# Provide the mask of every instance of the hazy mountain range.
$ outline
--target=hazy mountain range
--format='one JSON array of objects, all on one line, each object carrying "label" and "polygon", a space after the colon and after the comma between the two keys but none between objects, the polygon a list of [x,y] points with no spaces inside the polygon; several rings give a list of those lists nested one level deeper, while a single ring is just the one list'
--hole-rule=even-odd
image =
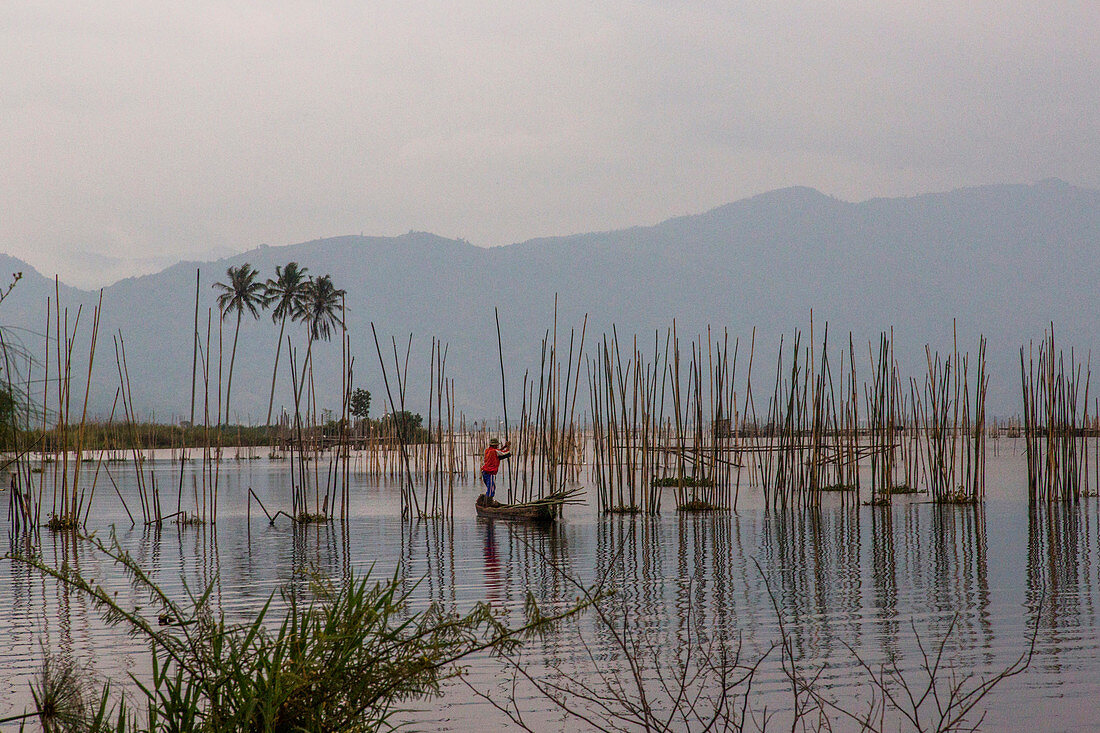
[{"label": "hazy mountain range", "polygon": [[[277,266],[295,260],[315,274],[331,273],[338,287],[345,288],[357,383],[375,393],[373,413],[381,413],[385,397],[370,324],[373,320],[391,361],[395,334],[403,351],[408,334],[414,334],[409,397],[419,410],[427,395],[427,356],[432,335],[449,344],[447,371],[454,378],[458,405],[471,419],[499,415],[501,402],[494,306],[500,309],[509,397],[516,412],[524,369],[537,370],[542,336],[551,327],[557,294],[559,343],[567,348],[570,333],[588,313],[588,346],[615,324],[621,341],[637,332],[652,351],[655,329],[663,335],[674,317],[685,340],[711,326],[715,337],[725,328],[742,342],[743,355],[755,326],[759,380],[766,383],[780,335],[809,329],[811,307],[817,336],[828,320],[831,346],[846,345],[851,330],[862,358],[879,331],[892,328],[905,375],[923,376],[925,344],[941,351],[951,349],[953,318],[957,321],[960,348],[975,349],[979,332],[989,337],[992,412],[1004,415],[1020,411],[1018,349],[1053,321],[1060,344],[1083,355],[1097,345],[1097,284],[1100,280],[1100,193],[1053,180],[1031,185],[996,185],[911,197],[845,203],[808,188],[783,189],[651,226],[528,241],[492,249],[418,232],[396,237],[346,236],[254,250],[212,262],[178,264],[153,274],[119,281],[103,290],[104,309],[94,375],[95,411],[107,412],[119,380],[110,335],[122,330],[138,411],[176,418],[189,414],[195,277],[199,269],[203,333],[208,308],[214,307],[213,282],[224,279],[226,267],[249,262],[268,278]],[[233,389],[233,411],[243,421],[264,419],[277,327],[268,318],[243,324]],[[0,273],[23,271],[24,278],[0,307],[0,323],[38,353],[54,283],[15,258],[0,255]],[[316,347],[318,385],[326,405],[339,406],[339,340]],[[90,306],[99,294],[60,286],[72,322],[78,302]],[[289,403],[289,379],[281,375],[275,404]],[[233,322],[224,323],[226,368]],[[90,313],[84,314],[80,332],[87,337]]]}]

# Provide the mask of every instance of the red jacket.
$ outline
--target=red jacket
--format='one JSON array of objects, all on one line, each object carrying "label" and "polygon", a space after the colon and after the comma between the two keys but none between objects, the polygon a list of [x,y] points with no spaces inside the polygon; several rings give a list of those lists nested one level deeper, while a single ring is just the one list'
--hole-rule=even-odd
[{"label": "red jacket", "polygon": [[498,472],[500,463],[500,459],[509,457],[511,455],[509,451],[492,447],[486,448],[484,462],[481,468],[482,472],[493,474]]}]

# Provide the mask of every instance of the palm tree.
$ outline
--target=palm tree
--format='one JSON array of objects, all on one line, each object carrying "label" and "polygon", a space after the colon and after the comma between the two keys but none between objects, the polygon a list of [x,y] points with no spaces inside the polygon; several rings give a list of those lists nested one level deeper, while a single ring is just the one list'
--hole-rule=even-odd
[{"label": "palm tree", "polygon": [[342,309],[345,290],[335,288],[329,274],[317,278],[311,277],[305,285],[303,294],[291,317],[306,324],[308,333],[308,342],[306,356],[302,364],[302,378],[304,381],[307,366],[310,362],[312,344],[319,339],[328,341],[336,327],[343,327],[344,323],[338,314]]},{"label": "palm tree", "polygon": [[[266,306],[263,283],[256,280],[259,273],[250,264],[245,263],[239,267],[229,267],[226,272],[228,283],[214,283],[213,287],[222,291],[216,300],[224,321],[230,312],[236,310],[237,316],[226,392],[225,419],[228,424],[230,395],[237,342],[243,313],[247,310],[255,320],[259,315],[258,307]],[[220,425],[222,417],[219,413],[218,425]]]},{"label": "palm tree", "polygon": [[334,287],[330,274],[315,278],[310,278],[305,287],[305,292],[294,314],[298,320],[302,321],[307,325],[310,344],[316,339],[329,340],[335,327],[344,325],[338,314],[346,291]]},{"label": "palm tree", "polygon": [[280,322],[280,331],[276,346],[276,354],[269,398],[269,407],[266,424],[270,424],[276,378],[281,350],[281,344],[285,329],[285,324],[288,317],[293,321],[299,309],[309,281],[305,278],[308,268],[298,266],[298,262],[290,262],[283,268],[276,266],[275,277],[268,280],[265,285],[265,297],[266,305],[273,305],[272,320]]}]

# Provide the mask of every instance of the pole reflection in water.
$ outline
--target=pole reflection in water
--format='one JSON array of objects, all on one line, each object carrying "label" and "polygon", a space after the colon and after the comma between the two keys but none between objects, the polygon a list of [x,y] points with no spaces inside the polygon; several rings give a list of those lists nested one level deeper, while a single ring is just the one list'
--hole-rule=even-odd
[{"label": "pole reflection in water", "polygon": [[1028,526],[1027,608],[1034,611],[1043,601],[1044,613],[1040,620],[1037,647],[1042,652],[1039,663],[1046,672],[1061,673],[1067,664],[1073,667],[1076,657],[1091,648],[1096,632],[1096,613],[1093,589],[1093,548],[1097,540],[1086,502],[1062,503],[1035,502],[1030,506]]},{"label": "pole reflection in water", "polygon": [[[455,557],[454,524],[448,519],[438,519],[433,521],[418,521],[410,523],[400,522],[402,537],[401,566],[399,571],[404,592],[410,594],[410,604],[418,610],[433,602],[447,608],[455,608],[465,583],[459,579],[459,562]],[[474,558],[468,558],[472,566]]]},{"label": "pole reflection in water", "polygon": [[981,505],[934,504],[930,507],[932,522],[931,532],[934,575],[931,584],[931,606],[941,617],[937,620],[942,624],[945,619],[957,619],[954,643],[957,647],[960,660],[969,666],[980,664],[979,653],[986,663],[992,663],[994,659],[992,652],[993,631],[989,621],[989,592],[985,508]]},{"label": "pole reflection in water", "polygon": [[894,522],[895,505],[891,504],[884,506],[868,506],[871,523],[870,529],[872,596],[870,600],[875,624],[875,636],[885,658],[890,660],[898,658],[900,654],[897,642],[900,629],[900,620],[898,610],[899,594]]},{"label": "pole reflection in water", "polygon": [[802,509],[770,513],[765,521],[761,544],[762,570],[768,579],[768,586],[789,633],[789,642],[797,658],[830,658],[835,646],[833,622],[859,615],[859,584],[858,541],[854,553],[846,546],[850,540],[852,515],[843,509],[824,512],[816,506]]}]

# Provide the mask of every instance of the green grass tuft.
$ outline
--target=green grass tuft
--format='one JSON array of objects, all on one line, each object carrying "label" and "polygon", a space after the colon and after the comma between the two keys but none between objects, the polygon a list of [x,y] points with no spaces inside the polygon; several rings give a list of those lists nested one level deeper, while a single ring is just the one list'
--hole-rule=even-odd
[{"label": "green grass tuft", "polygon": [[684,503],[676,509],[682,512],[693,512],[716,511],[725,509],[725,508],[703,500],[695,500]]},{"label": "green grass tuft", "polygon": [[[711,479],[687,477],[683,477],[683,487],[710,487],[714,485]],[[653,486],[667,488],[681,486],[679,477],[670,476],[658,478],[653,481]]]}]

